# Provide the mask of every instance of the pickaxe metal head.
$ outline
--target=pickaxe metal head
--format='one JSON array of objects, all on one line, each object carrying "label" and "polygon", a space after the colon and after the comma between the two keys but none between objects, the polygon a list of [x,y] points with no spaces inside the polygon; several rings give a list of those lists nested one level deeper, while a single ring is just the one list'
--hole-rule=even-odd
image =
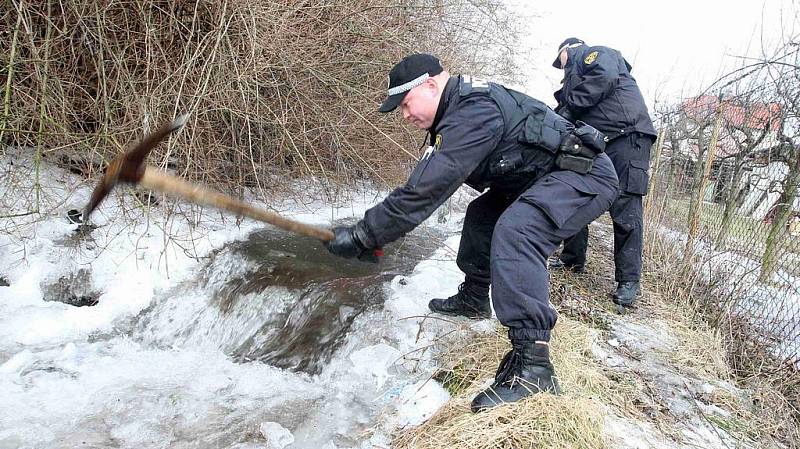
[{"label": "pickaxe metal head", "polygon": [[142,177],[145,167],[144,160],[150,151],[168,136],[182,127],[188,121],[188,114],[184,114],[163,125],[154,132],[146,136],[132,149],[114,158],[108,166],[104,175],[93,190],[91,198],[84,211],[83,222],[87,221],[89,216],[118,183],[137,183]]}]

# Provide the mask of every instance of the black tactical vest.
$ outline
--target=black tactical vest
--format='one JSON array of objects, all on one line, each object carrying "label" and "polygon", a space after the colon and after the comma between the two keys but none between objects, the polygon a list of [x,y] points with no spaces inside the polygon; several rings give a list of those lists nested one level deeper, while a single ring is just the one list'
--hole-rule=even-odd
[{"label": "black tactical vest", "polygon": [[574,128],[572,124],[557,114],[542,102],[526,95],[498,84],[476,79],[465,75],[459,78],[458,95],[462,98],[474,95],[487,95],[498,105],[504,120],[503,136],[496,148],[467,178],[466,184],[480,191],[490,187],[511,195],[519,194],[541,177],[554,170],[556,155],[562,139]]}]

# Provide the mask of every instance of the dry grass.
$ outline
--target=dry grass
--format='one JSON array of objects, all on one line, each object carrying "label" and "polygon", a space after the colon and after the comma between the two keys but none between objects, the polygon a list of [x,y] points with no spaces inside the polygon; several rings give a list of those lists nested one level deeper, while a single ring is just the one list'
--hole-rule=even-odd
[{"label": "dry grass", "polygon": [[647,231],[643,287],[646,291],[648,307],[648,315],[658,319],[665,323],[676,340],[676,346],[666,355],[674,366],[685,373],[697,375],[702,378],[724,381],[731,380],[730,362],[725,337],[721,329],[713,325],[702,311],[700,306],[702,288],[701,280],[696,271],[689,270],[683,263],[681,246],[660,237],[652,224]]},{"label": "dry grass", "polygon": [[432,418],[420,427],[405,431],[393,441],[393,448],[435,449],[453,447],[469,449],[510,448],[535,448],[544,447],[556,449],[598,449],[607,448],[602,435],[603,421],[602,409],[596,400],[583,397],[538,395],[534,398],[497,408],[476,415],[469,412],[469,398],[464,396],[453,399]]},{"label": "dry grass", "polygon": [[[441,366],[448,367],[436,376],[454,396],[432,419],[418,427],[405,429],[396,435],[393,447],[422,449],[448,447],[476,448],[605,448],[611,444],[603,433],[604,416],[609,413],[631,419],[651,422],[669,440],[684,441],[679,421],[685,417],[672,414],[666,404],[662,404],[656,380],[630,370],[617,371],[601,366],[592,351],[608,322],[601,311],[611,302],[602,294],[612,285],[607,281],[613,276],[605,264],[589,264],[590,272],[585,276],[563,275],[554,276],[551,291],[562,312],[551,343],[554,362],[564,392],[563,396],[541,395],[474,415],[469,411],[469,402],[493,376],[498,362],[509,347],[504,332],[443,342],[450,349],[443,355]],[[676,346],[664,350],[663,359],[689,379],[701,379],[714,385],[718,382],[732,383],[742,389],[716,388],[709,393],[696,393],[697,413],[716,428],[753,447],[797,447],[797,409],[790,391],[798,391],[792,377],[774,378],[765,370],[748,369],[759,374],[749,378],[741,376],[741,362],[736,362],[733,355],[747,353],[750,363],[759,363],[754,354],[765,354],[764,350],[736,350],[732,342],[731,326],[724,326],[706,311],[708,291],[699,278],[681,267],[680,249],[668,241],[651,235],[646,258],[646,273],[643,279],[644,296],[634,319],[656,323],[667,328]],[[724,415],[702,412],[699,403],[713,404],[731,413]],[[610,257],[605,247],[597,251],[596,257]]]},{"label": "dry grass", "polygon": [[648,291],[649,302],[655,316],[669,324],[677,339],[676,350],[667,355],[673,364],[687,374],[710,380],[730,381],[746,393],[735,395],[718,388],[709,401],[733,413],[728,419],[715,419],[715,424],[731,434],[753,442],[759,447],[775,447],[780,444],[790,447],[800,447],[800,373],[792,367],[779,363],[760,337],[761,332],[746,320],[731,313],[733,309],[726,301],[735,301],[735,297],[720,294],[718,289],[726,280],[717,278],[711,285],[703,280],[696,271],[682,265],[683,245],[665,238],[656,231],[659,223],[651,223],[647,235],[645,287]]},{"label": "dry grass", "polygon": [[455,396],[431,420],[416,428],[405,429],[396,436],[393,447],[418,449],[452,447],[482,449],[487,448],[607,448],[603,433],[604,415],[607,405],[622,408],[632,393],[624,384],[617,384],[606,377],[590,352],[597,333],[584,324],[563,317],[558,320],[551,344],[551,353],[563,391],[562,395],[539,394],[518,403],[505,405],[474,415],[469,411],[469,402],[493,376],[502,355],[509,349],[506,337],[500,332],[466,340],[465,346],[452,341],[442,360],[442,366],[450,367],[446,374],[438,376]]},{"label": "dry grass", "polygon": [[695,375],[704,379],[726,381],[731,380],[731,375],[724,338],[720,329],[714,328],[693,311],[688,303],[677,301],[668,302],[662,299],[658,300],[651,298],[649,312],[652,317],[658,319],[668,327],[676,342],[676,346],[669,351],[666,355],[672,364],[684,373]]}]

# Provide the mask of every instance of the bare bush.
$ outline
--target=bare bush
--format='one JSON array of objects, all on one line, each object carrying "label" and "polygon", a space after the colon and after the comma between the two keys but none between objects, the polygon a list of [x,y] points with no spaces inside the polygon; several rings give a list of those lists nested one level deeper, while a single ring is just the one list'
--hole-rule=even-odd
[{"label": "bare bush", "polygon": [[87,177],[94,177],[108,160],[147,131],[178,114],[191,112],[189,126],[150,157],[152,162],[175,169],[184,178],[234,190],[251,187],[260,195],[267,195],[285,180],[303,176],[347,182],[366,178],[391,184],[404,177],[423,136],[399,125],[397,118],[374,112],[385,93],[386,75],[392,64],[413,50],[437,53],[449,68],[502,78],[515,73],[513,45],[517,25],[498,0],[405,0],[389,3],[378,0],[319,0],[297,1],[261,0],[176,1],[10,0],[0,14],[0,76],[3,104],[0,113],[0,144],[35,148],[38,155],[58,162]]}]

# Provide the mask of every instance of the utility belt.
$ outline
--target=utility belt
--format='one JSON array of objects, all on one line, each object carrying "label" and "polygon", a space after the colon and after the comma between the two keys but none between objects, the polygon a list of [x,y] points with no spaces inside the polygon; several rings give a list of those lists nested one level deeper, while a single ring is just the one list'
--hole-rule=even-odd
[{"label": "utility belt", "polygon": [[575,128],[572,132],[566,135],[562,141],[555,160],[555,165],[562,170],[568,170],[583,174],[588,173],[592,169],[594,160],[599,154],[604,152],[608,138],[602,133],[593,127],[580,121],[576,121]]}]

